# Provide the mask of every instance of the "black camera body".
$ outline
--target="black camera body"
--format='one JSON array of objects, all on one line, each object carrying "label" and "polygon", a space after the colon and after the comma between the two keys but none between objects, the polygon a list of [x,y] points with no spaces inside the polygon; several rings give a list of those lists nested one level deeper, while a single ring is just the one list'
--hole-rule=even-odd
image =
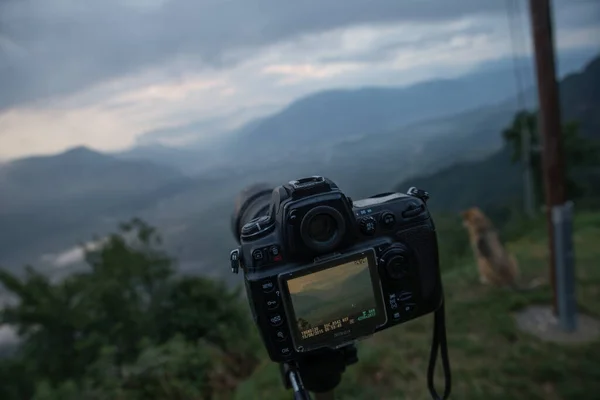
[{"label": "black camera body", "polygon": [[[338,348],[383,330],[437,310],[443,302],[435,227],[426,205],[427,193],[411,187],[408,194],[386,193],[353,202],[331,180],[321,177],[312,177],[290,182],[272,190],[267,205],[268,189],[259,190],[245,202],[238,204],[238,215],[234,220],[234,231],[239,233],[240,248],[231,251],[231,265],[234,272],[241,268],[244,272],[245,286],[251,310],[271,360],[278,362],[288,362],[323,348]],[[253,209],[254,215],[247,215],[249,209]]]}]

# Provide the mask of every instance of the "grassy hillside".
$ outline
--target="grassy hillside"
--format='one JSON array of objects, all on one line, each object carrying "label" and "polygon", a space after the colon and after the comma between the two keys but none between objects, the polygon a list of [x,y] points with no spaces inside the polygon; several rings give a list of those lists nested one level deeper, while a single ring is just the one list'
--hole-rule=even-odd
[{"label": "grassy hillside", "polygon": [[[453,377],[453,389],[452,398],[470,400],[489,399],[576,399],[591,398],[600,391],[600,342],[581,345],[560,345],[544,342],[517,330],[510,313],[529,304],[549,303],[551,298],[550,287],[545,286],[524,294],[485,287],[479,284],[474,264],[470,256],[465,259],[462,267],[444,271],[443,275],[447,306],[448,336]],[[431,336],[431,317],[425,317],[400,327],[389,329],[359,344],[359,363],[348,369],[337,392],[338,399],[429,399],[426,384],[426,369]],[[600,239],[600,213],[577,214],[575,225],[575,239],[577,278],[577,291],[580,310],[600,318],[600,271],[597,267],[600,251],[597,244]],[[525,280],[547,275],[547,252],[544,224],[540,221],[535,227],[508,245],[519,260]],[[266,398],[277,400],[290,399],[290,393],[283,390],[276,365],[265,360],[252,376],[237,389],[236,400]]]}]

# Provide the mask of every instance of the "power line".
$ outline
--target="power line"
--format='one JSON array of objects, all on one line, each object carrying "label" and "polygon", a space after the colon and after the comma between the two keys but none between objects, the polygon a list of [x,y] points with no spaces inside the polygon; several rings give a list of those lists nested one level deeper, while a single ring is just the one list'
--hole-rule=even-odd
[{"label": "power line", "polygon": [[[510,33],[513,63],[516,84],[517,86],[517,102],[518,102],[516,122],[518,125],[520,140],[520,145],[523,186],[523,205],[526,215],[531,218],[535,213],[535,196],[533,182],[533,175],[531,161],[531,144],[532,133],[528,125],[527,114],[521,115],[521,111],[526,111],[527,103],[525,92],[518,60],[517,47],[519,32],[521,35],[521,40],[524,42],[523,33],[520,29],[522,21],[520,17],[521,14],[518,8],[518,3],[514,3],[510,0],[507,0],[507,10],[508,28]],[[517,17],[519,21],[514,20],[513,15]]]},{"label": "power line", "polygon": [[519,65],[518,49],[517,49],[519,38],[517,37],[520,33],[522,43],[525,39],[523,37],[523,32],[519,29],[520,27],[519,21],[515,20],[514,16],[520,19],[520,11],[517,2],[510,0],[506,0],[506,6],[508,26],[510,37],[512,58],[517,92],[518,111],[526,109],[527,105],[526,99],[524,91],[525,91],[521,74],[521,69]]},{"label": "power line", "polygon": [[[524,86],[523,90],[526,92],[529,88],[534,89],[536,84],[533,43],[531,39],[532,35],[530,27],[527,9],[522,10],[523,3],[519,0],[515,0],[514,7],[518,21],[517,23],[518,29],[518,35],[523,39],[524,47],[524,51],[527,56],[525,57],[525,61],[522,66],[527,72],[524,72]],[[525,96],[525,100],[527,103],[527,96]],[[535,108],[535,104],[531,106]],[[526,108],[527,104],[525,104]]]}]

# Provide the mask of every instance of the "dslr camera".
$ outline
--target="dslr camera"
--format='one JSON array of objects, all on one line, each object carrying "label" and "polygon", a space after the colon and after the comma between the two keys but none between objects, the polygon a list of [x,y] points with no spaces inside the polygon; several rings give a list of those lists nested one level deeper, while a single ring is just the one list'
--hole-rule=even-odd
[{"label": "dslr camera", "polygon": [[338,349],[380,331],[438,310],[443,302],[436,233],[433,221],[426,204],[428,193],[412,187],[407,193],[385,193],[354,201],[343,193],[334,182],[324,177],[315,176],[293,181],[273,189],[263,184],[249,187],[238,196],[231,225],[239,244],[230,254],[232,272],[243,271],[246,291],[253,317],[271,360],[280,363],[288,363],[323,348]]}]

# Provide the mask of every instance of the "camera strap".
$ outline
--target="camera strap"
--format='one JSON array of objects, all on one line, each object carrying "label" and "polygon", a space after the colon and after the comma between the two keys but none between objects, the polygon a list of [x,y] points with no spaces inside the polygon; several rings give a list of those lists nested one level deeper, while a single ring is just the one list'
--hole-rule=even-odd
[{"label": "camera strap", "polygon": [[[449,397],[451,390],[451,375],[447,344],[445,320],[445,302],[442,302],[442,304],[434,314],[434,323],[432,344],[428,369],[427,376],[428,388],[433,400],[444,400]],[[441,361],[444,374],[444,394],[441,398],[435,389],[434,380],[434,375],[436,363],[439,349],[441,356]]]}]

